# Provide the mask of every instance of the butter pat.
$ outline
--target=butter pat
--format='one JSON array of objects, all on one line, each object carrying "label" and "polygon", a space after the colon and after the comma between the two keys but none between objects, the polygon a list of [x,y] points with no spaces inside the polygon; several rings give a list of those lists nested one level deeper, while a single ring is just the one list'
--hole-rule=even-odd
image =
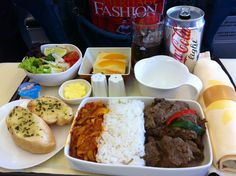
[{"label": "butter pat", "polygon": [[75,83],[71,83],[65,86],[63,92],[63,96],[68,99],[72,99],[81,98],[86,95],[87,92],[86,87],[84,84],[77,82],[73,82]]}]

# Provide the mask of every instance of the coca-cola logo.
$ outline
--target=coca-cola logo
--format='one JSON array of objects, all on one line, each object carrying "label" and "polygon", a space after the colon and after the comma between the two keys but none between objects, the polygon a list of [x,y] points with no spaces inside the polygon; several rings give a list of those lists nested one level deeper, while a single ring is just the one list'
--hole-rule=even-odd
[{"label": "coca-cola logo", "polygon": [[173,31],[174,31],[171,37],[171,42],[175,49],[174,52],[174,57],[180,61],[180,62],[185,63],[187,59],[187,54],[189,50],[189,45],[191,34],[191,30],[186,28],[178,29],[177,27],[173,27]]}]

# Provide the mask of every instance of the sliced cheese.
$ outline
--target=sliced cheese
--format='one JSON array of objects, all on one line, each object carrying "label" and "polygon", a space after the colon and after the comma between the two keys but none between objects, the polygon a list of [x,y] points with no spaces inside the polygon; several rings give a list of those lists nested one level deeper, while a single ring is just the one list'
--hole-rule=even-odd
[{"label": "sliced cheese", "polygon": [[93,73],[113,74],[117,73],[118,74],[124,74],[126,69],[127,63],[127,56],[121,53],[114,53],[103,52],[99,53],[95,62],[93,66]]},{"label": "sliced cheese", "polygon": [[127,56],[121,53],[102,53],[103,55],[98,56],[103,59],[114,60],[112,59],[119,60],[127,60]]}]

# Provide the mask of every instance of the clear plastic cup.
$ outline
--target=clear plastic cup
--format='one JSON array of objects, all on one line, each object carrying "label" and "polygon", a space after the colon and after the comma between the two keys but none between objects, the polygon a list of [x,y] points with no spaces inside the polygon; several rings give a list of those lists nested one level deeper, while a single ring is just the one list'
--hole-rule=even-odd
[{"label": "clear plastic cup", "polygon": [[132,27],[133,31],[132,48],[132,66],[134,66],[136,62],[144,58],[146,58],[160,54],[162,49],[163,29],[164,24],[159,13],[153,12],[141,12],[135,14],[132,19],[132,23],[133,23]]}]

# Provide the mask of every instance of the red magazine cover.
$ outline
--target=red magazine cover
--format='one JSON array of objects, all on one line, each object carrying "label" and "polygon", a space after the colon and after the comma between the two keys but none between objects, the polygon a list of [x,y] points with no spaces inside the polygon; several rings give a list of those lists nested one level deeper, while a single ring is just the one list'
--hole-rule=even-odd
[{"label": "red magazine cover", "polygon": [[141,12],[143,13],[150,12],[156,12],[162,14],[164,9],[164,1],[166,0],[89,0],[89,3],[92,20],[95,25],[107,31],[112,32],[123,34],[129,34],[131,31],[131,18],[132,16]]}]

